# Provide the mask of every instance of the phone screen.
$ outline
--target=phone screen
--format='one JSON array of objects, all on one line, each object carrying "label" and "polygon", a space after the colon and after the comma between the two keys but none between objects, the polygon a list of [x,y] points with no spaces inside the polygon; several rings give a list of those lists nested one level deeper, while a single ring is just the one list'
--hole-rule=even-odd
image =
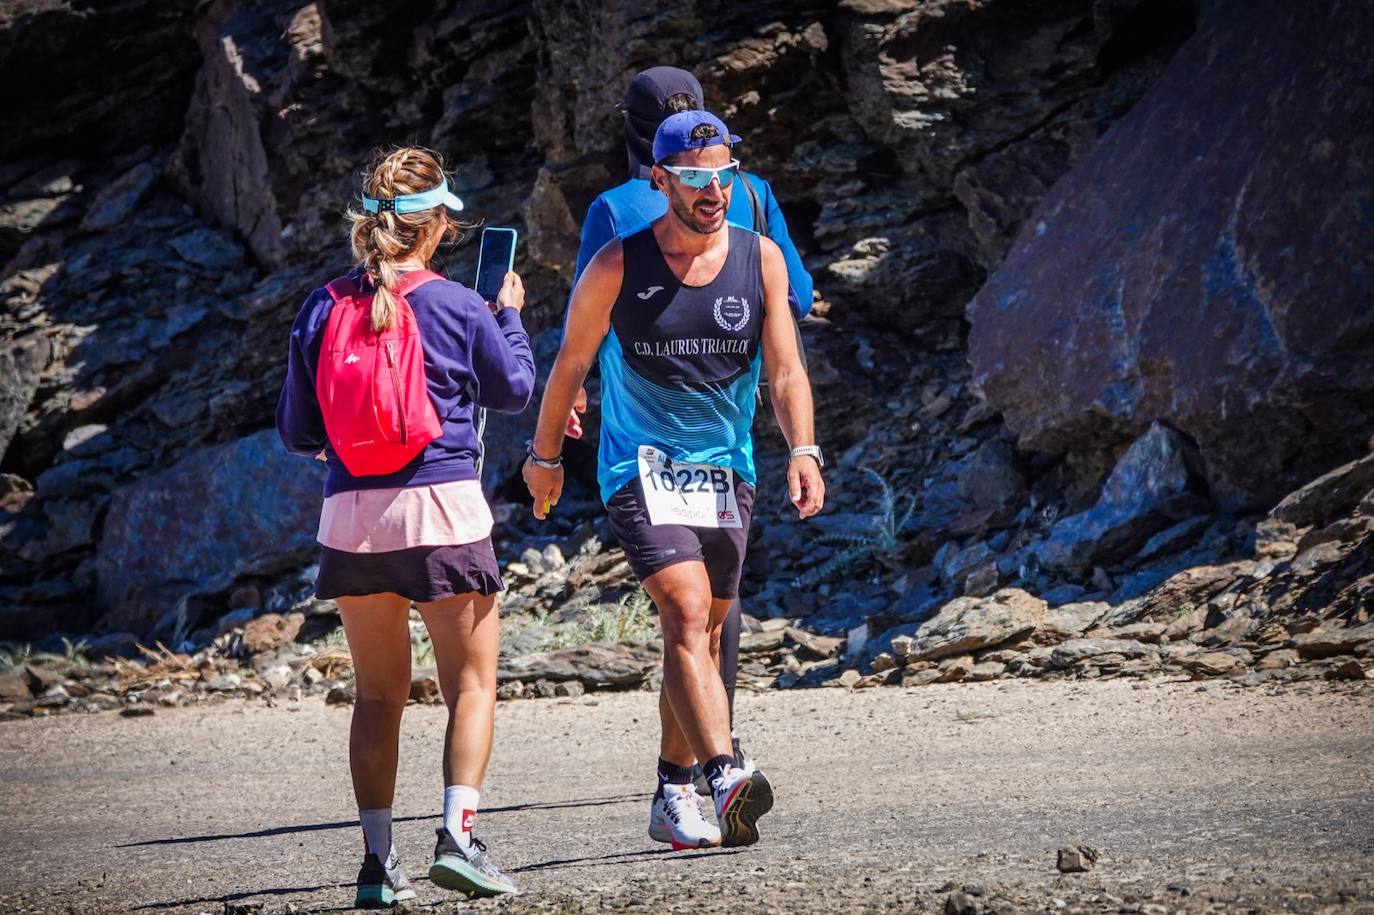
[{"label": "phone screen", "polygon": [[502,285],[505,275],[513,266],[516,230],[507,228],[489,228],[483,230],[479,251],[476,285],[475,289],[487,303],[494,303]]}]

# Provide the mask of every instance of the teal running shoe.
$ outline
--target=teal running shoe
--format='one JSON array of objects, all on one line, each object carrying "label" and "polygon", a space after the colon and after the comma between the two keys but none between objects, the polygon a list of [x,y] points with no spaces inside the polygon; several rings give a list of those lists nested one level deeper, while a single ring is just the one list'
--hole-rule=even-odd
[{"label": "teal running shoe", "polygon": [[435,859],[429,871],[429,879],[441,888],[462,892],[470,896],[491,896],[518,893],[514,882],[493,865],[485,856],[486,846],[474,837],[471,848],[464,849],[444,826],[436,830],[438,838],[435,851]]},{"label": "teal running shoe", "polygon": [[400,868],[399,860],[393,858],[384,867],[376,853],[369,853],[365,858],[358,875],[354,907],[372,909],[393,907],[396,903],[416,899],[416,893]]}]

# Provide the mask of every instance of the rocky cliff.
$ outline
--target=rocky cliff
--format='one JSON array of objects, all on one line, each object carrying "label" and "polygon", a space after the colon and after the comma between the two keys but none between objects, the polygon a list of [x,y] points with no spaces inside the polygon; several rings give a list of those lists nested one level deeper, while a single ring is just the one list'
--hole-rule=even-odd
[{"label": "rocky cliff", "polygon": [[1183,48],[1149,91],[1050,192],[999,268],[970,304],[970,357],[979,388],[1026,449],[1062,452],[1089,440],[1128,442],[1157,419],[1166,419],[1196,442],[1217,501],[1229,507],[1266,507],[1291,487],[1362,452],[1374,417],[1374,311],[1365,305],[1374,299],[1374,189],[1369,178],[1374,167],[1374,64],[1365,42],[1374,29],[1374,11],[1366,5],[1255,3],[1230,6]]},{"label": "rocky cliff", "polygon": [[[746,585],[753,613],[801,619],[826,632],[898,633],[947,604],[1013,585],[1057,603],[1085,597],[1122,607],[1189,565],[1233,560],[1255,547],[1254,524],[1285,490],[1353,456],[1370,432],[1368,274],[1367,63],[1349,51],[1371,32],[1368,15],[1346,4],[1294,13],[1280,3],[1195,5],[1179,0],[849,0],[807,3],[681,4],[662,12],[622,4],[435,2],[397,7],[342,0],[148,4],[10,0],[0,5],[1,74],[33,90],[3,115],[0,312],[0,638],[89,631],[212,638],[226,614],[291,609],[307,599],[312,469],[271,448],[271,414],[282,377],[286,331],[305,292],[347,263],[341,214],[369,149],[416,141],[443,152],[472,213],[520,229],[532,328],[554,327],[567,295],[578,222],[591,199],[625,170],[615,103],[632,73],[657,62],[690,67],[744,142],[740,158],[773,182],[822,300],[803,327],[832,474],[832,507],[804,537],[781,509],[760,510]],[[535,526],[519,503],[514,473],[529,415],[493,429],[488,479],[508,556],[557,544],[600,584],[620,582],[590,488],[573,489],[550,525]],[[576,617],[585,582],[562,567],[545,569],[522,608]],[[780,474],[780,439],[760,428],[763,474]],[[456,279],[471,276],[471,246],[443,255]],[[546,370],[554,335],[536,335]],[[1281,50],[1261,55],[1278,28]]]}]

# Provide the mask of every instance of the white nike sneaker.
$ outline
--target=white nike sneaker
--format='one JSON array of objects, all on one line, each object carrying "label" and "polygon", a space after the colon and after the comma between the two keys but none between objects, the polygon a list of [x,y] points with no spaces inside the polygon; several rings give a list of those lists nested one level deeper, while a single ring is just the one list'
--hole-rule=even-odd
[{"label": "white nike sneaker", "polygon": [[671,844],[674,850],[710,847],[721,843],[721,831],[705,819],[698,805],[692,785],[664,785],[664,796],[652,803],[648,832],[652,840]]},{"label": "white nike sneaker", "polygon": [[[756,768],[755,761],[742,750],[739,737],[732,737],[732,746],[736,766],[743,769],[749,769]],[[700,764],[696,763],[693,768],[693,783],[698,794],[704,797],[712,797],[712,791]]]},{"label": "white nike sneaker", "polygon": [[755,844],[759,838],[756,821],[773,807],[773,794],[771,785],[762,772],[750,765],[746,769],[728,765],[711,783],[714,805],[722,836],[721,845],[727,847]]}]

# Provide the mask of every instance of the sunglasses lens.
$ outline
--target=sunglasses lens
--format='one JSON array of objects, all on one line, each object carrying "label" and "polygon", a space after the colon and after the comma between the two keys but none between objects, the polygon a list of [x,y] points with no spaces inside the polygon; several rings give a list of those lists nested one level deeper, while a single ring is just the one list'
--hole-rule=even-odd
[{"label": "sunglasses lens", "polygon": [[689,169],[679,173],[679,177],[684,184],[695,189],[700,189],[706,187],[710,182],[714,174],[711,170]]},{"label": "sunglasses lens", "polygon": [[737,167],[731,166],[718,172],[718,178],[722,189],[727,188],[732,184],[738,172]]}]

